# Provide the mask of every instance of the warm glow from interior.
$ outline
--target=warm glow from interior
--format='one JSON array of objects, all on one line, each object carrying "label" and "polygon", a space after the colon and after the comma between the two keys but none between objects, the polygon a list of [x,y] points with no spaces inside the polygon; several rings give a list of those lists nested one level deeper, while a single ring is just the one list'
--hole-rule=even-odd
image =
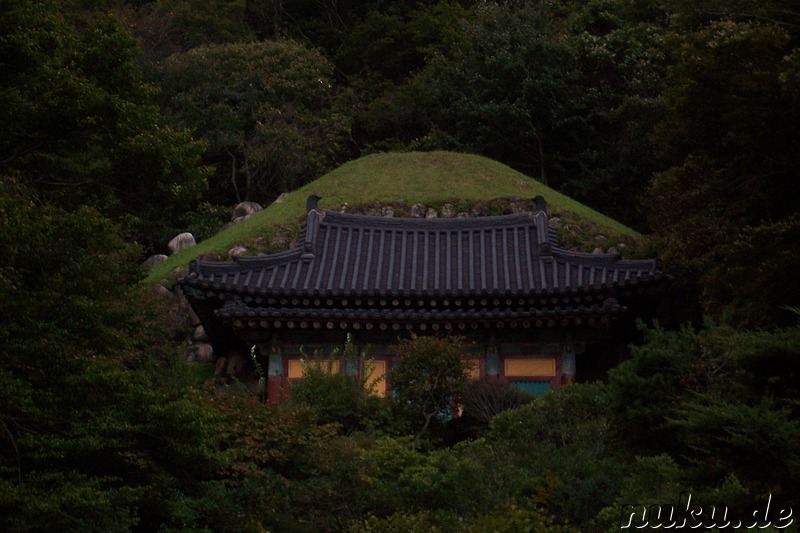
[{"label": "warm glow from interior", "polygon": [[555,376],[556,372],[556,362],[554,358],[528,358],[520,359],[505,359],[505,376],[510,377],[547,376]]},{"label": "warm glow from interior", "polygon": [[338,373],[340,370],[341,362],[337,360],[324,359],[313,360],[292,359],[288,361],[288,379],[299,379],[303,377],[304,363],[311,367],[322,369],[324,371],[330,370],[331,373]]},{"label": "warm glow from interior", "polygon": [[[364,363],[362,370],[362,372],[365,372],[364,376],[366,385],[369,389],[370,394],[381,397],[386,397],[386,380],[387,362],[383,360],[371,360]],[[365,375],[367,371],[370,375]]]},{"label": "warm glow from interior", "polygon": [[462,362],[467,369],[469,374],[470,379],[478,379],[480,376],[480,359],[466,359]]}]

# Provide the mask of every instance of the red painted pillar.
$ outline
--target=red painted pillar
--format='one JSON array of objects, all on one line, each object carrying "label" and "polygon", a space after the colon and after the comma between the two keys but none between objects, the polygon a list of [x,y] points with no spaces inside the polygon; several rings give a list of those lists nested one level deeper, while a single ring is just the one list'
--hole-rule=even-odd
[{"label": "red painted pillar", "polygon": [[274,405],[279,402],[282,397],[283,388],[282,385],[282,376],[277,376],[269,375],[267,379],[267,403],[270,405]]},{"label": "red painted pillar", "polygon": [[562,348],[561,373],[561,384],[564,385],[574,383],[576,374],[575,350],[573,342],[565,342]]},{"label": "red painted pillar", "polygon": [[267,375],[267,404],[272,405],[277,403],[282,399],[284,390],[284,374],[283,355],[281,349],[277,344],[273,343],[269,355]]}]

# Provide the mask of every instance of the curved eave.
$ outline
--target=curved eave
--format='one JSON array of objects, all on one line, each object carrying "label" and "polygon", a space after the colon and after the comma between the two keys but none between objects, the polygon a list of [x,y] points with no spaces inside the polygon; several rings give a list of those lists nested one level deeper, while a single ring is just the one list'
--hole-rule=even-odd
[{"label": "curved eave", "polygon": [[509,297],[579,295],[613,289],[640,288],[669,280],[661,271],[650,274],[623,279],[609,280],[588,285],[556,287],[533,291],[522,289],[472,289],[464,290],[450,289],[396,290],[320,289],[268,288],[238,285],[233,278],[229,283],[221,283],[198,277],[187,276],[181,280],[181,285],[208,292],[210,296],[214,295],[221,296],[227,294],[233,295],[271,297],[314,297],[379,298],[383,297],[392,298],[424,297],[431,298],[448,297]]},{"label": "curved eave", "polygon": [[310,330],[331,329],[400,330],[459,330],[483,328],[518,328],[522,329],[552,327],[605,326],[625,312],[625,307],[615,302],[605,302],[601,305],[583,306],[568,308],[520,310],[469,310],[462,312],[439,312],[408,310],[370,310],[326,309],[309,310],[290,308],[256,308],[228,307],[215,312],[216,317],[228,323],[236,330]]}]

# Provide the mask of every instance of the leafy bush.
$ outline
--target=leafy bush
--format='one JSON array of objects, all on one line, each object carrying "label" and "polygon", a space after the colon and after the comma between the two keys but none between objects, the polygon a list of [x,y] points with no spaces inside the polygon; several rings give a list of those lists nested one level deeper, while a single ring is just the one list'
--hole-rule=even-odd
[{"label": "leafy bush", "polygon": [[800,372],[800,327],[772,332],[737,331],[727,327],[708,326],[698,333],[688,330],[669,332],[656,328],[646,332],[646,344],[633,350],[633,357],[611,372],[608,390],[613,410],[614,433],[628,445],[632,453],[645,455],[668,454],[680,467],[682,487],[692,487],[698,494],[729,493],[731,475],[751,503],[762,494],[771,493],[791,500],[800,497],[796,489],[800,484],[797,474],[800,457],[795,444],[800,437],[800,411],[797,403]]},{"label": "leafy bush", "polygon": [[330,372],[323,368],[308,365],[304,370],[303,379],[292,388],[292,401],[300,402],[313,410],[321,424],[337,423],[344,433],[378,427],[389,421],[390,405],[387,400],[370,394],[363,381],[355,376]]},{"label": "leafy bush", "polygon": [[695,333],[689,328],[669,333],[657,327],[645,331],[645,341],[642,346],[632,347],[632,357],[609,372],[609,391],[613,409],[614,426],[622,440],[646,453],[657,453],[667,442],[674,442],[674,429],[668,425],[668,419],[674,416],[675,410],[688,389],[697,390],[697,379],[701,374],[692,372],[700,360],[691,356],[697,350]]},{"label": "leafy bush", "polygon": [[[322,364],[305,364],[303,370],[303,379],[292,388],[292,400],[309,407],[316,415],[320,424],[338,423],[345,434],[356,430],[373,429],[384,427],[389,423],[391,406],[387,400],[371,394],[372,382],[369,360],[365,362],[365,366],[361,377],[332,371],[335,353],[330,356],[327,365],[318,359]],[[358,356],[351,336],[348,335],[344,348],[342,358],[356,365],[365,355]]]},{"label": "leafy bush", "polygon": [[229,221],[231,212],[231,207],[216,205],[206,202],[201,202],[196,209],[186,214],[187,231],[191,232],[198,243],[214,235],[221,230],[225,223]]},{"label": "leafy bush", "polygon": [[415,336],[402,342],[395,348],[400,362],[390,373],[390,381],[398,403],[405,404],[422,420],[422,424],[416,436],[417,442],[428,429],[434,416],[447,415],[469,379],[468,370],[462,362],[463,341],[455,338],[419,337]]},{"label": "leafy bush", "polygon": [[496,379],[484,377],[467,383],[462,396],[463,418],[470,423],[481,429],[486,428],[494,417],[502,412],[521,406],[533,400],[533,396]]},{"label": "leafy bush", "polygon": [[502,445],[509,453],[508,459],[517,469],[525,469],[534,479],[530,482],[537,486],[535,503],[556,516],[568,517],[571,523],[582,525],[588,524],[599,510],[613,501],[626,470],[626,452],[615,443],[611,425],[611,406],[605,384],[600,383],[570,385],[558,388],[516,409],[501,413],[493,419],[487,439],[491,445]]}]

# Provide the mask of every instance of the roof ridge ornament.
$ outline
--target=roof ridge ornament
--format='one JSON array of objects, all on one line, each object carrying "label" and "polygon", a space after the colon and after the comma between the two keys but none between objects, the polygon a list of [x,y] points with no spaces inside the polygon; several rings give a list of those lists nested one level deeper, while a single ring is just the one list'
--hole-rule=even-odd
[{"label": "roof ridge ornament", "polygon": [[308,214],[311,210],[319,211],[318,202],[323,198],[315,194],[312,194],[307,197],[306,204],[306,210]]},{"label": "roof ridge ornament", "polygon": [[312,194],[307,197],[306,205],[307,215],[305,238],[303,244],[301,259],[306,260],[310,260],[314,258],[316,254],[316,242],[320,224],[325,215],[319,208],[318,204],[322,197]]},{"label": "roof ridge ornament", "polygon": [[536,237],[539,254],[546,257],[552,256],[553,245],[550,241],[548,219],[546,210],[547,208],[545,199],[540,195],[533,198],[534,205],[534,209],[531,216],[535,224],[536,232]]},{"label": "roof ridge ornament", "polygon": [[546,214],[547,209],[547,205],[545,200],[543,196],[538,195],[532,199],[534,203],[534,207],[533,212],[534,215],[540,212],[545,212]]}]

